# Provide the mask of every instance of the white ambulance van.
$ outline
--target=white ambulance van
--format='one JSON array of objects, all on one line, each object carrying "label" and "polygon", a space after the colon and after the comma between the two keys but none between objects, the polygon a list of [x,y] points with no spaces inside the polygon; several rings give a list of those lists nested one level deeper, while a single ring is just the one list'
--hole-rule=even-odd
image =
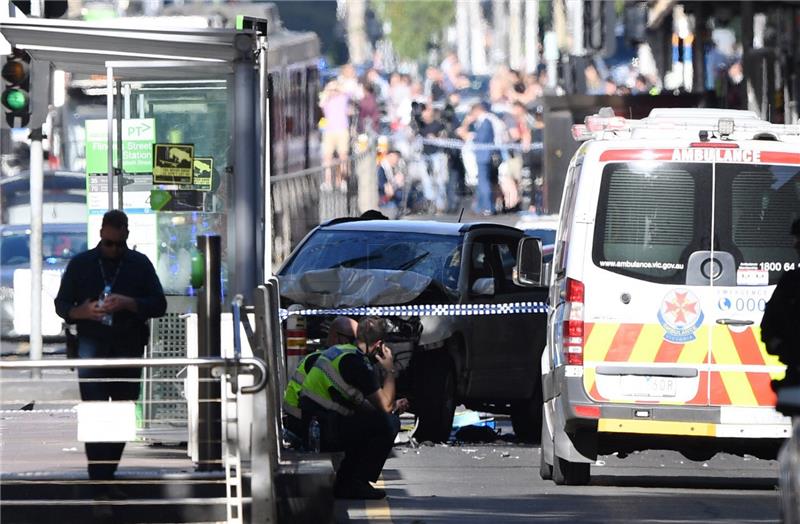
[{"label": "white ambulance van", "polygon": [[[790,420],[775,411],[775,395],[769,382],[784,375],[784,366],[764,350],[759,327],[764,308],[782,272],[794,268],[797,261],[789,232],[792,221],[800,216],[800,126],[781,126],[762,121],[752,112],[709,109],[654,109],[646,119],[634,121],[615,116],[609,107],[572,129],[575,139],[586,140],[572,158],[566,178],[550,278],[547,346],[542,357],[544,412],[542,427],[541,477],[563,484],[586,484],[597,455],[648,449],[673,449],[693,460],[705,460],[720,451],[774,458],[782,440],[791,434]],[[538,239],[522,239],[516,272],[520,285],[541,283],[541,255]]]}]

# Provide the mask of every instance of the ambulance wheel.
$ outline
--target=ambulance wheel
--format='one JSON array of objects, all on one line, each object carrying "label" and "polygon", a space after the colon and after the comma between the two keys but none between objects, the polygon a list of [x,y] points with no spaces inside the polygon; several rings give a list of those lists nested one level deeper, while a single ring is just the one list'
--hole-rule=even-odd
[{"label": "ambulance wheel", "polygon": [[553,466],[547,463],[544,454],[544,450],[540,447],[540,466],[539,470],[540,476],[543,480],[552,480],[553,476]]},{"label": "ambulance wheel", "polygon": [[585,485],[589,483],[590,477],[590,463],[582,463],[570,462],[555,455],[552,473],[553,481],[558,485]]},{"label": "ambulance wheel", "polygon": [[420,363],[422,367],[417,375],[419,379],[412,404],[412,408],[419,419],[417,428],[413,436],[418,441],[447,442],[450,437],[456,404],[455,393],[456,393],[455,374],[451,359],[445,352],[428,354]]},{"label": "ambulance wheel", "polygon": [[512,402],[510,414],[513,430],[518,440],[526,442],[535,443],[540,442],[542,420],[543,404],[541,387],[537,384],[531,398]]}]

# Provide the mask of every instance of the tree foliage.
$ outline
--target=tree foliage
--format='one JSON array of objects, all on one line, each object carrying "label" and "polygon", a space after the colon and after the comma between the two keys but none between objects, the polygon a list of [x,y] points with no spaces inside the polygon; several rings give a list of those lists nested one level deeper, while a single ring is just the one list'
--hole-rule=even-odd
[{"label": "tree foliage", "polygon": [[429,43],[441,40],[441,36],[444,30],[455,22],[454,0],[373,0],[373,6],[381,20],[390,24],[391,30],[387,36],[392,43],[395,51],[401,59],[418,60],[424,58],[427,52]]}]

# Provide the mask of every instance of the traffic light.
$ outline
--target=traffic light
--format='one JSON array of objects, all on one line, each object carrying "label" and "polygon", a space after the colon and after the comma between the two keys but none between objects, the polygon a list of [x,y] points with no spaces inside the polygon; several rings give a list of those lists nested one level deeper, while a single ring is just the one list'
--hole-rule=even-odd
[{"label": "traffic light", "polygon": [[14,48],[12,54],[7,56],[6,62],[2,69],[2,76],[4,83],[4,88],[0,100],[6,113],[6,120],[11,128],[27,126],[30,118],[30,56],[24,51]]}]

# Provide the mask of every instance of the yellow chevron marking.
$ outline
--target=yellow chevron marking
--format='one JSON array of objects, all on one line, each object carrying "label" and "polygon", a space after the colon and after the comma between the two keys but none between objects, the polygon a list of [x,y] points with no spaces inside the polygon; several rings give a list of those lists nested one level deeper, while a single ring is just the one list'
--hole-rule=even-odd
[{"label": "yellow chevron marking", "polygon": [[598,431],[602,432],[676,435],[707,436],[716,436],[716,425],[711,423],[685,422],[648,420],[608,419],[599,419],[598,424]]},{"label": "yellow chevron marking", "polygon": [[635,343],[628,360],[630,362],[641,362],[650,363],[655,361],[655,357],[663,340],[663,328],[657,324],[646,324],[641,331]]},{"label": "yellow chevron marking", "polygon": [[[744,372],[724,371],[720,375],[732,405],[739,406],[754,406],[758,405],[751,385]],[[719,326],[712,330],[712,353],[716,364],[742,364],[739,356],[729,330],[726,326]]]},{"label": "yellow chevron marking", "polygon": [[695,340],[692,341],[685,344],[678,359],[678,363],[698,364],[707,362],[708,352],[708,332],[706,326],[701,326],[695,333]]},{"label": "yellow chevron marking", "polygon": [[[613,339],[620,324],[596,323],[593,327],[589,336],[585,342],[584,351],[584,362],[603,362],[610,348]],[[596,375],[594,367],[585,367],[583,385],[588,396],[596,380]]]},{"label": "yellow chevron marking", "polygon": [[584,361],[603,362],[610,348],[613,339],[620,324],[596,323],[593,327],[591,333],[585,342],[584,357]]}]

